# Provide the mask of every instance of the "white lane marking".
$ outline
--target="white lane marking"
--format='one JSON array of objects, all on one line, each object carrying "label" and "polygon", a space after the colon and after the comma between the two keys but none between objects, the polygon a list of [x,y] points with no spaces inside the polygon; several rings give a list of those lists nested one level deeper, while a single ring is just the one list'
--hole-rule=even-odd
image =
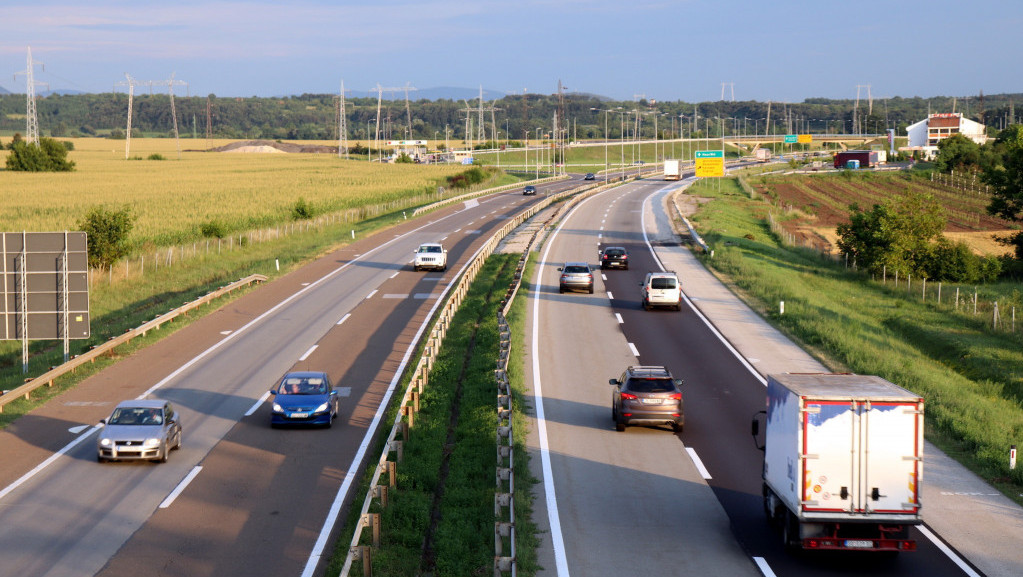
[{"label": "white lane marking", "polygon": [[980,574],[975,571],[942,541],[924,525],[920,525],[916,528],[947,556],[966,574],[971,577],[980,577]]},{"label": "white lane marking", "polygon": [[401,271],[397,272],[396,272],[389,277],[391,279],[395,278],[400,272]]},{"label": "white lane marking", "polygon": [[453,232],[453,233],[457,233],[461,231],[462,230],[460,227],[459,229],[455,229]]},{"label": "white lane marking", "polygon": [[245,412],[244,415],[246,417],[250,416],[255,413],[262,404],[267,400],[270,395],[270,391],[266,391],[250,408],[250,409]]},{"label": "white lane marking", "polygon": [[90,425],[80,425],[78,426],[71,427],[67,430],[71,433],[76,435],[80,433],[85,430],[90,428]]},{"label": "white lane marking", "polygon": [[606,274],[602,273],[601,272],[601,277],[603,281],[606,281],[607,279]]},{"label": "white lane marking", "polygon": [[438,298],[440,295],[432,293],[415,293],[413,296],[414,299],[419,300],[423,300],[433,298]]},{"label": "white lane marking", "polygon": [[347,313],[335,324],[340,325],[346,321],[347,319],[351,317],[351,313]]},{"label": "white lane marking", "polygon": [[607,295],[610,301],[614,299],[612,292],[608,291],[607,290]]},{"label": "white lane marking", "polygon": [[366,296],[365,299],[369,299],[375,295],[375,294],[379,291],[375,289]]},{"label": "white lane marking", "polygon": [[158,507],[162,509],[168,508],[184,490],[203,468],[202,466],[195,466],[183,480],[178,485],[165,499]]},{"label": "white lane marking", "polygon": [[619,324],[624,324],[624,321],[620,313],[615,313],[615,316]]},{"label": "white lane marking", "polygon": [[449,236],[445,236],[438,240],[442,241],[446,240],[448,237]]},{"label": "white lane marking", "polygon": [[602,233],[599,233],[598,236],[598,240],[601,239],[602,239]]},{"label": "white lane marking", "polygon": [[95,425],[88,432],[80,436],[55,453],[7,487],[0,491],[0,500],[26,482],[32,477],[63,455],[67,453],[78,444],[91,436],[92,432],[100,429],[101,425]]},{"label": "white lane marking", "polygon": [[776,575],[763,557],[754,557],[753,560],[760,570],[764,577],[776,577]]},{"label": "white lane marking", "polygon": [[[685,293],[683,286],[682,296],[689,308],[698,316],[705,325],[718,339],[744,366],[750,373],[755,378],[766,387],[768,381],[763,376],[759,374],[741,353],[731,344],[693,303]],[[645,244],[661,271],[665,270],[663,265],[650,242],[645,223],[646,210],[641,210],[641,228]],[[668,187],[664,187],[655,191],[644,199],[643,206],[655,195],[658,194]]]},{"label": "white lane marking", "polygon": [[693,448],[687,446],[686,449],[694,464],[700,473],[704,480],[708,480],[712,479],[712,477]]},{"label": "white lane marking", "polygon": [[634,344],[630,342],[628,345],[631,351],[636,357],[640,356],[639,352],[637,348]]},{"label": "white lane marking", "polygon": [[318,347],[318,345],[313,345],[301,356],[299,357],[298,361],[303,361],[307,359]]},{"label": "white lane marking", "polygon": [[382,295],[382,299],[407,299],[409,295],[408,293],[386,293]]},{"label": "white lane marking", "polygon": [[231,334],[232,331],[230,330],[226,330],[224,331],[220,331],[220,334],[223,335],[227,335]]},{"label": "white lane marking", "polygon": [[307,286],[311,283],[307,282],[303,282],[299,284],[302,286]]}]

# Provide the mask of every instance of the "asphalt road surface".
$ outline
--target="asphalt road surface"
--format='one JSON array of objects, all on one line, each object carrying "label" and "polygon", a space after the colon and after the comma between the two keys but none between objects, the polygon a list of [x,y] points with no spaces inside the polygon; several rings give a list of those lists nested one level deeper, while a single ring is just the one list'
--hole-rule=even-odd
[{"label": "asphalt road surface", "polygon": [[[256,290],[93,377],[0,432],[0,576],[164,575],[169,576],[242,575],[252,576],[311,575],[331,551],[333,520],[350,498],[349,490],[363,469],[366,449],[424,322],[459,270],[497,227],[547,192],[581,183],[543,185],[537,198],[512,192],[454,206],[351,244]],[[175,402],[183,425],[183,447],[170,455],[169,463],[96,463],[96,424],[118,401],[148,394]],[[342,392],[340,419],[329,429],[270,429],[267,393],[284,372],[300,369],[326,370]],[[420,242],[442,242],[449,251],[447,272],[413,272],[410,262]]]},{"label": "asphalt road surface", "polygon": [[[755,446],[749,430],[752,417],[765,406],[765,387],[745,362],[723,343],[693,309],[643,311],[638,287],[647,271],[661,269],[642,226],[650,220],[649,198],[673,183],[641,181],[599,194],[581,203],[552,235],[536,270],[536,292],[531,295],[531,367],[535,396],[537,450],[544,479],[542,490],[550,533],[544,544],[543,575],[646,574],[766,575],[964,575],[963,570],[919,532],[913,531],[920,550],[893,558],[860,554],[791,555],[784,552],[778,535],[766,524],[761,497],[762,454]],[[666,365],[676,378],[684,379],[685,431],[675,435],[666,427],[632,427],[616,433],[611,419],[609,378],[617,378],[627,365]],[[630,249],[630,269],[598,272],[593,296],[580,292],[558,294],[557,266],[567,260],[584,260],[596,265],[599,246],[621,245]]]}]

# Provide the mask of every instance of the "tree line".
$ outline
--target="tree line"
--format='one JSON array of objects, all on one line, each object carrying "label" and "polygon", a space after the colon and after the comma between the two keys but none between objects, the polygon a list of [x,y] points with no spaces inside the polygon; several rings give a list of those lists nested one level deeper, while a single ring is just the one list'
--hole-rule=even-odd
[{"label": "tree line", "polygon": [[[872,102],[813,98],[797,103],[771,103],[755,101],[723,101],[692,103],[680,101],[615,101],[593,95],[572,93],[563,96],[538,94],[508,95],[484,104],[496,110],[484,112],[485,139],[493,139],[495,129],[502,140],[550,135],[555,112],[563,108],[568,139],[615,138],[637,135],[643,138],[695,137],[739,134],[847,133],[858,127],[858,132],[881,133],[890,128],[903,135],[907,126],[926,117],[929,111],[958,111],[979,122],[987,122],[992,134],[1014,119],[1013,99],[1021,95],[989,95],[982,106],[948,97],[879,99]],[[240,98],[210,96],[204,97],[175,96],[179,136],[186,138],[206,138],[208,110],[213,138],[297,140],[337,140],[338,97],[331,94],[307,94],[275,98],[256,97]],[[37,115],[41,133],[53,137],[124,137],[127,117],[128,95],[121,93],[91,93],[68,95],[53,94],[37,99]],[[383,139],[465,140],[466,116],[470,115],[469,136],[477,141],[479,116],[476,101],[422,99],[409,102],[409,116],[403,100],[383,100],[379,122]],[[135,94],[133,106],[133,127],[139,136],[172,137],[173,121],[168,94]],[[346,98],[346,120],[349,139],[373,139],[377,129],[377,98]],[[25,96],[0,94],[0,133],[24,132]]]}]

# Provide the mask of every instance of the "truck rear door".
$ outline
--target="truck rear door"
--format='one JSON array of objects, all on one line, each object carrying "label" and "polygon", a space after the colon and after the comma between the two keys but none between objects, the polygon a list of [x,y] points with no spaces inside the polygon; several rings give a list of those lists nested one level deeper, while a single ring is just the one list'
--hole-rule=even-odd
[{"label": "truck rear door", "polygon": [[853,497],[859,493],[855,454],[858,450],[858,422],[855,403],[847,401],[829,401],[807,400],[803,412],[803,447],[804,453],[802,477],[802,498],[804,510],[808,512],[855,512],[860,505]]},{"label": "truck rear door", "polygon": [[868,511],[880,513],[916,514],[919,507],[918,494],[921,459],[922,420],[916,404],[893,402],[873,402],[861,407],[861,435],[863,446],[862,457],[863,501]]}]

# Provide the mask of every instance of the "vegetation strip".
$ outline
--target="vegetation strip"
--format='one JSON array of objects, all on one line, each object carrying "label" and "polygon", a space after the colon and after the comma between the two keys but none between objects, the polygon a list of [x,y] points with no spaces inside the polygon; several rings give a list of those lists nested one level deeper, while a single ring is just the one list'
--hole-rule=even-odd
[{"label": "vegetation strip", "polygon": [[[934,295],[908,289],[905,279],[897,288],[889,278],[885,284],[807,249],[784,246],[765,221],[769,208],[762,200],[752,200],[731,180],[725,180],[718,193],[718,183],[699,182],[688,193],[714,199],[692,217],[716,256],[701,255],[705,264],[734,286],[759,313],[794,338],[834,370],[878,375],[927,398],[927,438],[1018,502],[1023,491],[1023,469],[1009,469],[1009,450],[1023,435],[1023,333],[992,327],[991,318],[956,309],[951,297],[952,287],[945,286],[946,296],[939,304]],[[999,300],[1005,309],[1023,306],[1018,283],[1003,282],[984,285],[983,292],[992,300]],[[975,286],[963,287],[972,294]],[[778,303],[785,302],[783,315]]]}]

